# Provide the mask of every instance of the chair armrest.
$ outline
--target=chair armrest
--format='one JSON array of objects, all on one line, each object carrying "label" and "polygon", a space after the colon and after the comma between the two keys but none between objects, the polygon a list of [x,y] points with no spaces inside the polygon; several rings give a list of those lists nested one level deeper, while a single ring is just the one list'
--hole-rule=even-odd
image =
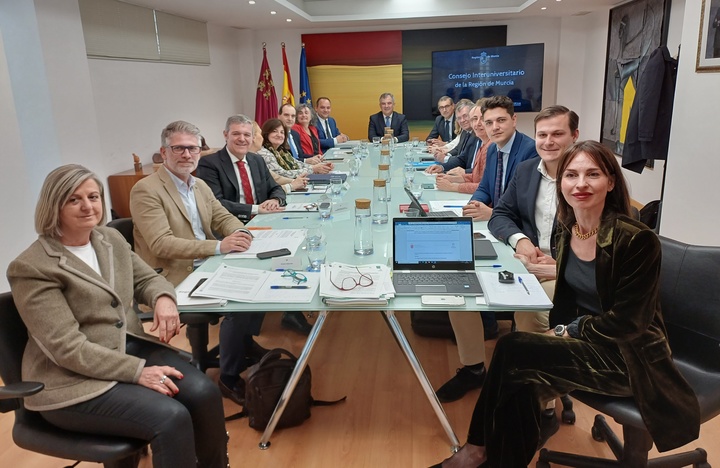
[{"label": "chair armrest", "polygon": [[44,383],[34,382],[19,382],[0,387],[0,400],[19,398],[22,398],[33,395],[41,391],[44,387]]}]

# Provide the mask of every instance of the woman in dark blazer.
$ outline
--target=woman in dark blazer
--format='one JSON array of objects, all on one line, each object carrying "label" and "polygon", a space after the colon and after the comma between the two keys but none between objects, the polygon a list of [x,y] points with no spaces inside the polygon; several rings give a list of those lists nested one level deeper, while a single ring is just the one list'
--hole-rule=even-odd
[{"label": "woman in dark blazer", "polygon": [[558,205],[558,276],[550,322],[555,327],[546,334],[516,332],[506,335],[498,341],[485,383],[473,413],[466,446],[443,463],[442,467],[526,467],[543,441],[539,432],[542,402],[576,389],[610,395],[633,397],[658,450],[665,451],[684,445],[698,436],[700,423],[698,402],[693,392],[673,363],[660,310],[658,294],[661,248],[655,233],[631,217],[628,191],[616,158],[609,150],[597,142],[588,141],[574,144],[564,152],[559,165],[557,181]]},{"label": "woman in dark blazer", "polygon": [[[151,444],[154,467],[225,467],[227,463],[227,440],[221,396],[218,387],[200,371],[178,356],[166,343],[181,330],[173,286],[135,255],[126,241],[115,229],[104,227],[104,190],[97,176],[82,166],[66,165],[51,172],[45,180],[36,209],[35,223],[39,238],[10,264],[7,274],[15,302],[30,335],[22,363],[23,379],[44,382],[44,391],[25,399],[25,407],[41,414],[50,424],[72,431],[121,436],[146,440]],[[146,334],[132,306],[133,299],[152,306],[154,310],[153,330],[159,330],[159,339]]]}]

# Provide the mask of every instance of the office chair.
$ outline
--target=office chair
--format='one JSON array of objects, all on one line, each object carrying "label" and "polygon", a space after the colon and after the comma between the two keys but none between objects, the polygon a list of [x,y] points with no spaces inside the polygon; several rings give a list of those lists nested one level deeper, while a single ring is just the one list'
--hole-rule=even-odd
[{"label": "office chair", "polygon": [[42,391],[43,383],[21,382],[21,364],[24,351],[28,338],[27,330],[15,306],[11,293],[1,293],[0,298],[0,375],[7,386],[0,389],[1,408],[2,412],[15,411],[15,420],[12,433],[15,444],[24,449],[58,458],[103,463],[106,468],[136,468],[141,452],[148,444],[142,440],[120,437],[100,436],[63,430],[50,424],[39,413],[26,410],[19,399]]},{"label": "office chair", "polygon": [[[186,327],[187,337],[191,347],[191,363],[204,372],[209,368],[215,368],[219,367],[219,348],[216,346],[208,350],[209,340],[209,325],[214,325],[218,323],[222,314],[204,313],[180,313],[180,320]],[[132,218],[119,218],[108,221],[107,226],[115,229],[119,231],[134,250],[134,244],[133,223]],[[135,303],[135,309],[142,321],[152,321],[152,313],[145,313],[140,311]]]},{"label": "office chair", "polygon": [[[660,284],[660,297],[661,307],[675,364],[696,393],[700,406],[701,422],[705,422],[720,414],[720,321],[717,316],[720,311],[720,247],[695,246],[661,237],[662,257]],[[623,427],[624,445],[612,431],[602,415],[597,415],[592,430],[593,439],[607,442],[618,461],[550,451],[546,449],[541,450],[536,468],[547,468],[552,463],[575,467],[607,467],[612,466],[633,467],[678,467],[691,465],[697,468],[709,468],[706,451],[700,448],[685,453],[663,456],[648,461],[648,452],[654,443],[645,427],[633,398],[612,397],[582,392],[572,392],[573,396],[589,406],[610,416]]]}]

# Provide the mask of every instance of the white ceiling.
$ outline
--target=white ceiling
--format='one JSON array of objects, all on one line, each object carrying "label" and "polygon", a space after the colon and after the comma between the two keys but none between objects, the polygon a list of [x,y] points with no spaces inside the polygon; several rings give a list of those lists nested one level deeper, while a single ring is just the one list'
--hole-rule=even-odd
[{"label": "white ceiling", "polygon": [[556,17],[580,15],[603,10],[628,0],[256,0],[253,6],[246,0],[126,0],[130,3],[205,22],[244,29],[271,29],[275,28],[294,29],[345,27],[358,27],[414,23],[444,23],[452,21],[476,21],[480,20],[495,21],[518,17]]}]

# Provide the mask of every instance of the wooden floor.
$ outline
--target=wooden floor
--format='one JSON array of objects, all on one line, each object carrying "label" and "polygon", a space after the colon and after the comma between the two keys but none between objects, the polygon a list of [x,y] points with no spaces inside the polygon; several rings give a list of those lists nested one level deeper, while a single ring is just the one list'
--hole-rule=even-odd
[{"label": "wooden floor", "polygon": [[[410,368],[378,312],[344,312],[330,315],[320,336],[310,360],[313,378],[313,396],[318,399],[334,399],[347,395],[347,401],[336,406],[314,408],[310,419],[299,427],[276,431],[271,440],[272,446],[264,451],[257,448],[261,433],[248,427],[247,420],[232,421],[226,425],[230,435],[230,459],[232,467],[310,467],[314,468],[361,467],[422,467],[437,463],[449,455],[449,443]],[[459,365],[456,347],[448,340],[423,338],[415,335],[410,328],[409,313],[398,313],[399,320],[435,389],[449,378]],[[609,457],[610,451],[605,445],[592,440],[590,433],[594,412],[576,401],[576,425],[562,425],[559,432],[546,444],[548,448]],[[68,462],[24,451],[13,444],[11,436],[12,414],[0,415],[0,468],[63,467]],[[261,336],[256,339],[265,347],[285,347],[298,355],[305,337],[279,329],[280,313],[271,313],[266,316]],[[464,442],[471,413],[479,391],[474,391],[460,401],[443,405],[460,442]],[[684,449],[701,446],[708,450],[710,464],[720,467],[720,417],[702,427],[700,439]],[[226,414],[232,414],[240,408],[225,399]],[[172,344],[186,348],[187,342],[178,336]],[[508,332],[509,322],[500,322],[502,333]],[[139,465],[145,468],[153,466],[148,458]],[[487,342],[489,356],[495,342]],[[207,373],[217,380],[217,369]],[[90,463],[80,463],[80,467],[98,466]]]}]

